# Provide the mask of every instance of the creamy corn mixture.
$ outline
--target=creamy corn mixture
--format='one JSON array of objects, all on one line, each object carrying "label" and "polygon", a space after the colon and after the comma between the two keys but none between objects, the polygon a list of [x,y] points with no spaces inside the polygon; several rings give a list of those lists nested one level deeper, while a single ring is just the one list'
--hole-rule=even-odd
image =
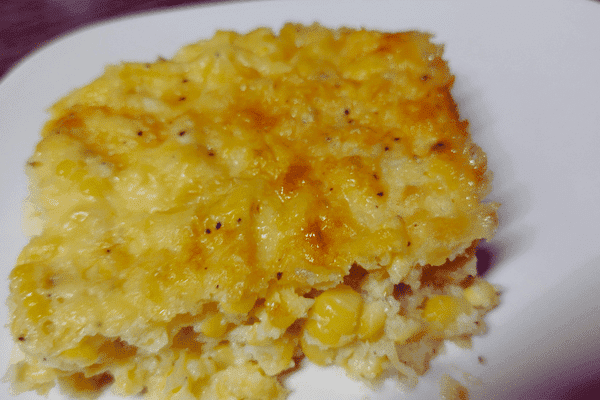
[{"label": "creamy corn mixture", "polygon": [[422,32],[389,33],[286,24],[277,35],[265,27],[243,35],[227,31],[183,48],[170,60],[109,66],[101,77],[57,102],[28,166],[34,201],[44,228],[23,250],[10,278],[10,328],[25,358],[9,370],[15,392],[34,390],[44,394],[57,382],[76,395],[109,388],[119,395],[143,394],[149,399],[283,399],[289,394],[281,382],[281,375],[293,371],[304,356],[318,365],[342,365],[351,376],[372,382],[390,369],[408,380],[427,371],[428,363],[444,340],[463,339],[484,331],[483,315],[497,304],[496,288],[475,275],[475,248],[479,240],[490,238],[496,229],[496,204],[483,202],[491,187],[484,153],[473,143],[450,95],[453,79],[438,47]]}]

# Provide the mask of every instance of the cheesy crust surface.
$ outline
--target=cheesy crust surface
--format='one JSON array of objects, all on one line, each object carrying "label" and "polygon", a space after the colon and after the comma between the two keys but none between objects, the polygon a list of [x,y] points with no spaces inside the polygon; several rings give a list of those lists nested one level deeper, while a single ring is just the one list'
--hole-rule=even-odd
[{"label": "cheesy crust surface", "polygon": [[44,222],[42,233],[32,238],[19,257],[10,279],[11,330],[26,359],[10,367],[14,390],[46,392],[57,382],[77,394],[111,387],[115,393],[161,399],[281,399],[288,396],[278,377],[295,367],[303,355],[319,365],[340,364],[353,376],[372,381],[391,369],[410,379],[426,371],[429,359],[445,339],[463,338],[483,331],[482,316],[497,304],[496,288],[475,275],[475,246],[479,240],[491,238],[496,228],[496,204],[483,201],[491,187],[484,153],[472,142],[450,93],[453,80],[439,47],[423,32],[390,33],[286,24],[277,35],[265,27],[246,34],[219,32],[212,38],[184,47],[170,60],[109,66],[101,77],[57,102],[28,166],[34,201]]}]

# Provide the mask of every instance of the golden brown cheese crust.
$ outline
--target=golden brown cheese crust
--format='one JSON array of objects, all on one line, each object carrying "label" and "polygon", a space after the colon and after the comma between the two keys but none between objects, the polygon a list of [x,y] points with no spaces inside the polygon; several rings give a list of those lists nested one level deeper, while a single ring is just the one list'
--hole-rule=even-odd
[{"label": "golden brown cheese crust", "polygon": [[[449,92],[453,82],[440,50],[423,32],[388,33],[287,24],[278,35],[262,28],[245,35],[219,31],[214,38],[184,47],[171,59],[148,64],[125,63],[107,68],[104,75],[58,102],[29,163],[35,199],[44,220],[44,230],[25,247],[11,276],[11,329],[28,358],[19,368],[36,368],[49,376],[90,384],[84,377],[107,376],[125,395],[147,388],[150,374],[165,378],[150,391],[162,394],[175,373],[159,366],[134,369],[135,365],[185,359],[191,384],[182,384],[193,396],[276,398],[285,392],[271,377],[293,366],[296,357],[314,345],[332,352],[322,363],[349,363],[339,348],[359,349],[362,338],[380,337],[396,345],[407,341],[389,332],[410,332],[410,337],[432,331],[434,340],[453,335],[428,324],[452,325],[417,302],[438,295],[469,300],[457,291],[473,286],[462,281],[474,272],[473,243],[492,236],[496,226],[495,205],[482,201],[491,189],[484,154],[471,140]],[[365,322],[355,321],[343,338],[313,333],[326,328],[315,320],[314,298],[323,291],[322,302],[339,295],[363,311]],[[237,359],[244,359],[248,380],[264,381],[256,393],[222,394]],[[472,295],[485,305],[464,302],[478,319],[495,304],[496,292],[486,286]],[[422,278],[438,265],[449,272],[419,293]],[[190,374],[189,359],[202,360],[205,355],[212,362]],[[388,353],[376,361],[401,369]],[[404,296],[401,283],[411,290],[412,305],[402,303]],[[41,389],[44,382],[24,383],[23,389]],[[371,379],[380,374],[372,371],[361,374]],[[229,361],[214,361],[227,352]]]}]

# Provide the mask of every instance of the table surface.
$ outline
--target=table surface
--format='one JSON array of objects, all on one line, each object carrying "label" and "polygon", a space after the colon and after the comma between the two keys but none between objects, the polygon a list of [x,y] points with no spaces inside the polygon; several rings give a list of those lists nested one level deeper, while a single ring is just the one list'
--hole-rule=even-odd
[{"label": "table surface", "polygon": [[217,2],[222,0],[129,0],[125,1],[121,0],[1,0],[0,5],[0,79],[24,57],[35,49],[64,34],[93,23],[125,15],[147,11],[185,5]]}]

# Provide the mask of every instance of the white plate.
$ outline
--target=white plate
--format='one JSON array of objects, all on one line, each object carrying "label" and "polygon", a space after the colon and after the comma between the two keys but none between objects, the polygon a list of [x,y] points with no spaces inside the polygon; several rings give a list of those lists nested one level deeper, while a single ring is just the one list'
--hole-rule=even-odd
[{"label": "white plate", "polygon": [[[168,58],[183,44],[212,36],[216,28],[244,31],[264,25],[279,29],[286,20],[307,23],[318,21],[333,28],[342,25],[394,31],[416,29],[434,32],[436,41],[446,44],[446,56],[456,77],[454,93],[464,117],[470,119],[472,135],[488,154],[490,168],[496,173],[491,199],[504,203],[499,215],[500,228],[495,239],[484,247],[492,262],[486,278],[503,288],[502,305],[488,316],[489,334],[475,339],[471,351],[448,346],[448,352],[435,360],[429,372],[414,390],[400,389],[392,379],[373,392],[334,368],[322,369],[307,365],[286,382],[294,392],[289,399],[394,399],[405,395],[407,399],[438,398],[438,378],[447,372],[470,388],[472,398],[507,399],[566,398],[598,383],[600,376],[600,293],[600,232],[600,76],[600,4],[592,1],[466,2],[422,1],[347,1],[233,3],[180,9],[117,20],[81,30],[53,42],[25,59],[0,83],[0,242],[1,299],[7,297],[7,277],[26,239],[20,228],[21,204],[27,193],[23,166],[32,151],[49,106],[72,89],[100,75],[105,65],[123,60],[154,60],[160,55]],[[6,371],[12,340],[5,326],[1,332],[0,371]],[[0,384],[0,399],[10,398],[8,384]],[[1,308],[2,326],[8,321],[6,306]],[[37,399],[37,395],[28,393],[15,398]],[[486,357],[485,366],[476,362],[479,355]],[[50,399],[65,398],[53,390]]]}]

